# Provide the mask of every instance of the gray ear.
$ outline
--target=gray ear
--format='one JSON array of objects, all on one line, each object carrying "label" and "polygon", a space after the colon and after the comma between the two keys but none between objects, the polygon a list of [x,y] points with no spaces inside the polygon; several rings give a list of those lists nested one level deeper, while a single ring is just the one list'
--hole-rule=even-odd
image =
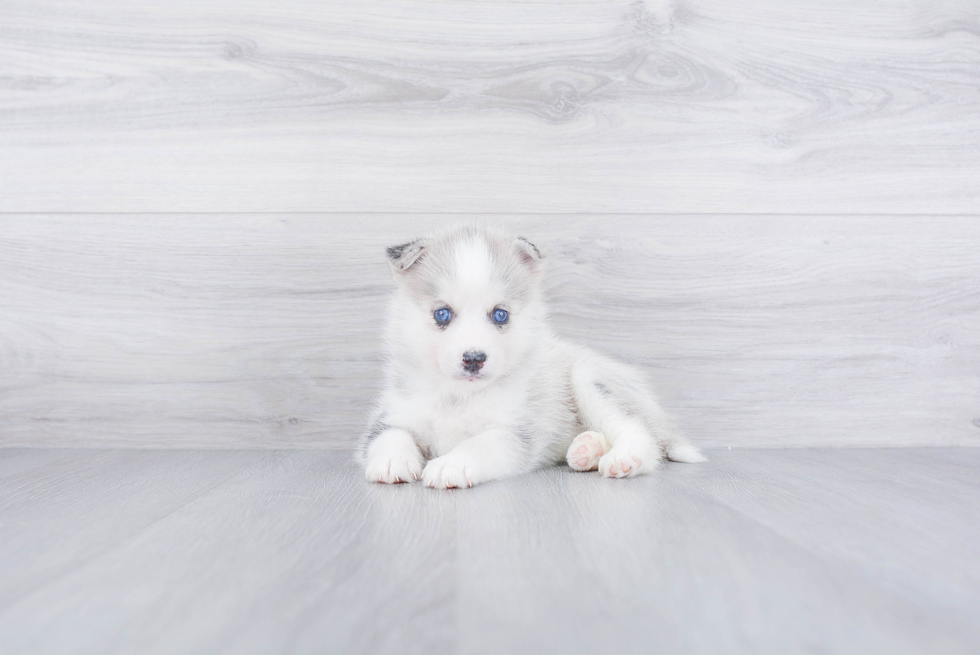
[{"label": "gray ear", "polygon": [[542,254],[536,246],[524,237],[517,237],[515,242],[518,252],[521,257],[523,262],[533,270],[537,270],[540,266],[540,262],[543,258]]},{"label": "gray ear", "polygon": [[407,243],[386,248],[390,266],[395,272],[402,273],[407,271],[419,260],[423,253],[425,248],[424,243],[420,240],[416,240]]}]

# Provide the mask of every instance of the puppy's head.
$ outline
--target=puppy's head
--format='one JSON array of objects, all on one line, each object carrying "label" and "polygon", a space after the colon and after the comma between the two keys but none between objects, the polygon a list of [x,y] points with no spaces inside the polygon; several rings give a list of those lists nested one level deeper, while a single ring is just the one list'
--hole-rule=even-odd
[{"label": "puppy's head", "polygon": [[541,253],[528,239],[511,236],[478,226],[458,226],[432,236],[388,248],[389,262],[398,286],[389,333],[390,353],[460,385],[476,389],[506,375],[521,363],[544,319],[544,310],[540,299]]}]

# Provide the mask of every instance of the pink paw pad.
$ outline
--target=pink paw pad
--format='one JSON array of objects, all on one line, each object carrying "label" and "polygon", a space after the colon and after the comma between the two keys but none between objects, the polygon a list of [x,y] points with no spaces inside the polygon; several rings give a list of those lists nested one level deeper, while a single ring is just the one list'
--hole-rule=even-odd
[{"label": "pink paw pad", "polygon": [[578,471],[588,471],[597,469],[599,459],[609,450],[608,442],[602,433],[594,431],[587,431],[578,435],[572,442],[565,457],[571,469]]},{"label": "pink paw pad", "polygon": [[599,472],[605,477],[621,478],[628,477],[632,477],[639,474],[644,461],[640,458],[627,452],[616,451],[603,457],[598,466]]}]

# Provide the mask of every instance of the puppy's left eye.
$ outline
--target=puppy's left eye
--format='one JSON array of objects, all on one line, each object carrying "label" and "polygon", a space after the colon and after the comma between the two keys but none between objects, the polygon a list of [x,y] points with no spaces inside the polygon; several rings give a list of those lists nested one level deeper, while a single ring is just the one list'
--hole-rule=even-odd
[{"label": "puppy's left eye", "polygon": [[502,325],[507,323],[509,317],[509,313],[503,309],[498,308],[493,311],[492,316],[493,321],[498,325]]}]

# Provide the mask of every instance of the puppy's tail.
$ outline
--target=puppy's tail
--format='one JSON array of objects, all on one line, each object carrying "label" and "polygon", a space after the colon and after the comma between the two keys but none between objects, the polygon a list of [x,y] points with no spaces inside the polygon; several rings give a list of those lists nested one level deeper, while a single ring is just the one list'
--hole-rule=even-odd
[{"label": "puppy's tail", "polygon": [[673,462],[688,463],[698,463],[708,461],[696,447],[688,443],[682,442],[674,442],[668,446],[666,453],[666,457]]}]

